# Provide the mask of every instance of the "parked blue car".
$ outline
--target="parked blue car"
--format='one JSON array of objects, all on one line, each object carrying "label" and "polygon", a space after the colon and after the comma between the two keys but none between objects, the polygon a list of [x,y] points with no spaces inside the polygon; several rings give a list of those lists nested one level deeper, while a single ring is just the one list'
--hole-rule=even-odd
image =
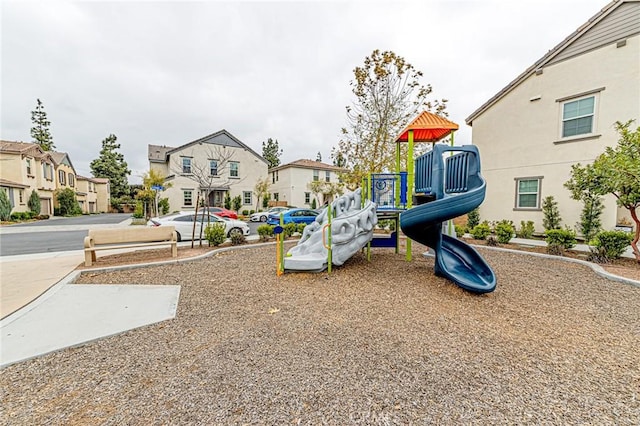
[{"label": "parked blue car", "polygon": [[[281,212],[283,216],[283,224],[292,223],[301,223],[308,224],[312,223],[315,219],[319,212],[311,209],[296,208]],[[272,225],[280,225],[280,214],[270,214],[267,220],[267,224]]]}]

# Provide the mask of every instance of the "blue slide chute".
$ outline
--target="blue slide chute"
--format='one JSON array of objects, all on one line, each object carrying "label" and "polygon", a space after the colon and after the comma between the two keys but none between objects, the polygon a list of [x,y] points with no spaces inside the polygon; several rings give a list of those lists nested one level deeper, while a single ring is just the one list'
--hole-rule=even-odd
[{"label": "blue slide chute", "polygon": [[[433,150],[416,159],[416,192],[418,200],[429,200],[400,214],[400,227],[406,236],[433,249],[435,253],[435,271],[436,275],[449,279],[462,288],[475,293],[486,293],[494,291],[496,286],[496,278],[494,272],[484,259],[474,248],[462,241],[442,233],[443,222],[465,214],[479,206],[484,201],[486,185],[480,173],[480,161],[478,149],[474,146],[466,146],[452,147],[444,145],[435,145]],[[443,159],[444,152],[458,152]]]}]

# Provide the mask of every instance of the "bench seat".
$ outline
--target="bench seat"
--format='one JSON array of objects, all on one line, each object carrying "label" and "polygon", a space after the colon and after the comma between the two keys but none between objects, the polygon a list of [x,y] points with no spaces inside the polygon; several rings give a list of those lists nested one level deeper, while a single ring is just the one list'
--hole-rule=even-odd
[{"label": "bench seat", "polygon": [[168,245],[171,247],[172,257],[177,257],[177,235],[173,226],[165,226],[161,227],[132,227],[112,229],[89,230],[88,235],[84,240],[85,266],[91,266],[96,260],[96,251],[101,250],[107,250],[153,246],[161,246]]}]

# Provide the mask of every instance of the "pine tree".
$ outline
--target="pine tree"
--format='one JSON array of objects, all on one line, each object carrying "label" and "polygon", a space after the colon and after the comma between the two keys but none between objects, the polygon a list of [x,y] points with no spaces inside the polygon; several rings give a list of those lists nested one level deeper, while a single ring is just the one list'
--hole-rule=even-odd
[{"label": "pine tree", "polygon": [[112,198],[118,198],[130,194],[127,176],[132,172],[128,169],[128,165],[124,158],[123,154],[116,151],[120,148],[120,144],[116,143],[117,139],[115,135],[111,134],[102,141],[102,147],[99,158],[93,160],[90,164],[90,168],[94,176],[100,178],[109,178]]},{"label": "pine tree", "polygon": [[262,156],[267,161],[269,169],[280,165],[280,157],[284,151],[279,148],[278,141],[271,138],[270,137],[267,141],[262,143]]},{"label": "pine tree", "polygon": [[44,151],[51,151],[55,149],[55,146],[53,142],[53,138],[50,132],[49,127],[51,123],[47,119],[47,115],[44,109],[44,107],[40,99],[37,99],[37,105],[35,110],[31,112],[33,126],[31,129],[31,135],[35,143],[39,144]]},{"label": "pine tree", "polygon": [[321,162],[322,161],[322,157],[321,152],[318,152],[317,155],[316,160],[317,162]]},{"label": "pine tree", "polygon": [[544,198],[542,206],[543,216],[543,227],[547,230],[560,229],[560,224],[562,221],[558,207],[554,197],[553,196],[549,196]]}]

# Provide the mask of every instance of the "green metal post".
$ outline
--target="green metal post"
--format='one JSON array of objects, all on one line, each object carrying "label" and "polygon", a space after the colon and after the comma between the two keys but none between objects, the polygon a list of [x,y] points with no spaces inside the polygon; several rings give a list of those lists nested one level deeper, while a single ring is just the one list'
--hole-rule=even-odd
[{"label": "green metal post", "polygon": [[[414,161],[413,157],[414,153],[414,135],[413,130],[409,130],[408,135],[408,142],[407,165],[407,209],[412,208],[412,200],[414,188]],[[411,241],[408,237],[406,240],[406,260],[410,262],[412,258],[411,253]]]},{"label": "green metal post", "polygon": [[396,208],[400,205],[400,195],[401,197],[400,190],[401,192],[400,183],[401,161],[401,147],[400,142],[396,142],[396,156],[395,160],[396,164],[396,171],[395,169],[396,177],[396,182],[394,194],[395,195],[395,199],[394,203]]},{"label": "green metal post", "polygon": [[[284,233],[282,233],[280,239],[280,248],[279,246],[280,254],[280,260],[281,264],[279,265],[281,273],[282,272],[284,272]],[[280,216],[280,226],[284,228],[283,214],[281,211]]]},{"label": "green metal post", "polygon": [[329,225],[327,230],[328,238],[328,274],[330,274],[332,270],[332,233],[331,229],[332,217],[332,207],[330,204],[327,208],[328,217],[328,221]]}]

